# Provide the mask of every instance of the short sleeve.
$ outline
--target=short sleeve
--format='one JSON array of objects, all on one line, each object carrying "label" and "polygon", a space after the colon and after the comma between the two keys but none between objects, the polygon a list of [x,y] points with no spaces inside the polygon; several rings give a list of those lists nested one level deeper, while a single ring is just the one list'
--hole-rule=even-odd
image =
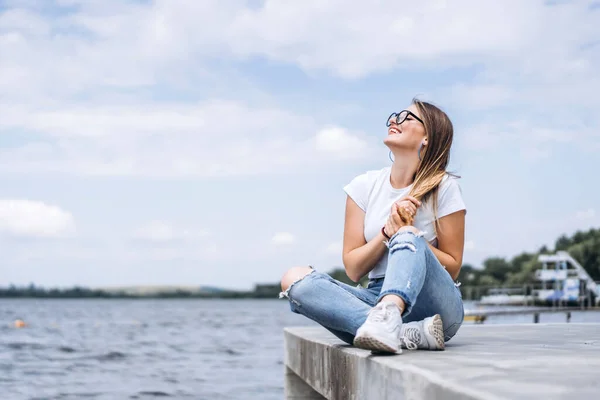
[{"label": "short sleeve", "polygon": [[445,216],[461,210],[466,210],[466,206],[462,195],[462,191],[457,178],[446,176],[440,185],[439,190],[438,197],[437,218],[441,218]]},{"label": "short sleeve", "polygon": [[369,194],[371,187],[373,184],[370,174],[368,172],[357,176],[348,183],[344,188],[345,193],[364,211],[366,212]]}]

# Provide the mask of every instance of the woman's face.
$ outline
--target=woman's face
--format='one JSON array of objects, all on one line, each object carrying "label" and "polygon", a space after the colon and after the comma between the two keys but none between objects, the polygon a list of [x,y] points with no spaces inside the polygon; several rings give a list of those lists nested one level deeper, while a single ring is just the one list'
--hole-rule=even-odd
[{"label": "woman's face", "polygon": [[[388,122],[388,127],[387,136],[383,142],[391,149],[408,149],[413,150],[418,149],[426,136],[424,125],[420,120],[422,119],[417,107],[413,104],[404,110],[393,115]],[[398,124],[398,113],[400,116],[400,124]]]}]

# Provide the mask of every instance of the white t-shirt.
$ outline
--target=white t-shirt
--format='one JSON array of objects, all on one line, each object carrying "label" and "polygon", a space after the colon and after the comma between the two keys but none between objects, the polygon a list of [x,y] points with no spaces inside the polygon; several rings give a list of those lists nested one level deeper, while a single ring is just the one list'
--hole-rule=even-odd
[{"label": "white t-shirt", "polygon": [[[391,167],[388,166],[380,170],[372,170],[357,176],[343,189],[365,213],[364,228],[364,238],[368,242],[378,235],[389,217],[393,203],[408,195],[412,185],[397,190],[391,186],[390,179]],[[462,197],[461,189],[456,178],[446,175],[440,184],[438,191],[438,202],[437,215],[438,219],[458,211],[467,209]],[[414,221],[414,226],[424,233],[424,238],[437,248],[437,240],[434,223],[433,209],[429,201],[418,208]],[[388,255],[387,251],[368,274],[371,279],[385,276]]]}]

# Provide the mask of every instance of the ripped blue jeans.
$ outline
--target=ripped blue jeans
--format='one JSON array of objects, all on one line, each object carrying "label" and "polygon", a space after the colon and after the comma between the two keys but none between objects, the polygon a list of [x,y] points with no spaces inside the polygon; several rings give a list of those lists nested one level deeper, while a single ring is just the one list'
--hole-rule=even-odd
[{"label": "ripped blue jeans", "polygon": [[450,340],[457,332],[463,322],[464,311],[461,293],[458,287],[430,249],[424,238],[411,232],[400,232],[392,236],[388,244],[389,258],[385,277],[370,280],[366,288],[351,286],[335,280],[328,275],[314,270],[290,286],[287,291],[281,293],[279,297],[287,297],[292,311],[303,315],[320,324],[346,343],[352,344],[356,331],[364,323],[371,308],[385,295],[393,294],[402,298],[406,305],[402,318],[404,323],[415,322],[439,313],[442,318],[445,340]]}]

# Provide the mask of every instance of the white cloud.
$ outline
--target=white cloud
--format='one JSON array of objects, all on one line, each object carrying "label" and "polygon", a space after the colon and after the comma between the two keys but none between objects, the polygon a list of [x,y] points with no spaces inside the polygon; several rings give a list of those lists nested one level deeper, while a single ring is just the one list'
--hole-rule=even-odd
[{"label": "white cloud", "polygon": [[[20,147],[0,151],[0,155],[5,161],[2,167],[3,172],[27,172],[54,171],[85,175],[174,176],[212,176],[247,175],[287,170],[312,168],[365,155],[365,142],[351,135],[341,128],[320,131],[314,120],[278,109],[249,107],[237,102],[216,100],[194,105],[182,104],[103,106],[64,106],[60,109],[38,110],[14,106],[7,113],[7,118],[0,119],[0,130],[27,130],[42,133],[49,136],[48,140],[27,143]],[[331,160],[331,153],[340,156]],[[280,126],[287,126],[284,132]]]},{"label": "white cloud", "polygon": [[292,244],[296,242],[296,238],[295,237],[292,233],[286,232],[278,232],[272,237],[271,242],[275,245],[288,245]]},{"label": "white cloud", "polygon": [[[565,45],[580,41],[585,34],[593,33],[593,19],[583,2],[548,7],[541,2],[505,1],[500,4],[467,0],[451,2],[440,0],[419,2],[403,8],[402,15],[391,11],[399,6],[397,2],[390,0],[374,3],[348,3],[341,0],[290,2],[267,0],[258,7],[249,8],[243,0],[208,0],[197,2],[159,0],[149,4],[125,4],[116,1],[96,2],[78,2],[77,11],[49,19],[36,9],[5,12],[0,22],[3,31],[49,46],[42,55],[50,55],[57,50],[56,59],[61,61],[60,66],[68,66],[75,82],[97,82],[118,85],[142,85],[160,78],[157,72],[166,67],[172,67],[184,60],[229,55],[240,57],[265,56],[271,59],[296,64],[307,70],[327,69],[341,76],[354,78],[414,62],[435,66],[440,61],[462,65],[466,62],[482,60],[482,55],[495,60],[509,57],[530,67],[537,54],[552,56],[564,50]],[[576,71],[586,68],[585,61],[576,58],[555,63],[545,69]],[[69,28],[87,32],[86,40],[77,40]],[[53,30],[68,32],[59,37],[49,37]],[[62,58],[70,52],[76,52],[76,60]],[[552,50],[539,46],[540,42],[553,44]],[[88,70],[83,69],[82,61],[95,68]],[[51,68],[50,73],[57,73],[60,68]],[[33,56],[28,52],[23,52],[22,57]],[[63,45],[67,43],[76,44],[74,48]],[[109,52],[116,57],[102,57]]]},{"label": "white cloud", "polygon": [[321,152],[333,155],[340,158],[352,159],[364,157],[368,154],[369,150],[368,143],[364,140],[351,134],[346,130],[340,127],[331,126],[333,127],[327,127],[318,132],[315,139],[316,145],[316,149]]},{"label": "white cloud", "polygon": [[0,231],[13,236],[22,237],[45,238],[52,238],[68,236],[75,233],[75,221],[72,215],[68,212],[54,205],[49,205],[39,201],[12,199],[2,199],[0,202]]},{"label": "white cloud", "polygon": [[[566,76],[595,76],[593,40],[598,39],[597,17],[583,1],[553,4],[509,0],[499,3],[470,0],[452,1],[438,0],[418,2],[405,8],[393,0],[384,0],[373,4],[357,2],[349,4],[343,0],[290,2],[266,0],[258,7],[247,7],[247,2],[240,0],[207,0],[200,2],[158,0],[149,4],[125,4],[116,1],[96,2],[79,2],[75,10],[49,18],[39,10],[7,10],[0,16],[0,49],[3,55],[4,83],[25,93],[41,88],[55,92],[72,93],[87,87],[144,87],[167,79],[176,82],[182,71],[188,76],[196,74],[214,58],[239,58],[260,57],[297,65],[309,72],[323,70],[347,78],[356,78],[382,71],[406,67],[424,69],[478,64],[494,70],[481,72],[481,79],[501,80],[505,74],[515,79],[535,77],[552,83]],[[482,81],[483,94],[505,97],[504,88]],[[37,67],[42,59],[47,62],[43,72]],[[390,11],[403,8],[401,15]]]},{"label": "white cloud", "polygon": [[[240,0],[190,2],[160,0],[150,3],[123,4],[117,1],[69,1],[78,6],[50,16],[34,3],[20,3],[19,9],[0,12],[0,91],[0,133],[27,132],[40,139],[0,153],[5,172],[54,171],[90,175],[169,176],[209,176],[242,175],[316,167],[342,159],[353,160],[368,153],[367,141],[340,127],[324,127],[316,120],[270,106],[233,100],[190,103],[156,103],[146,91],[159,88],[192,88],[191,94],[199,96],[204,82],[225,81],[232,77],[209,68],[213,60],[258,57],[294,64],[313,74],[322,70],[347,78],[356,78],[395,68],[426,71],[441,65],[479,66],[475,82],[457,83],[445,94],[454,105],[484,109],[514,102],[550,111],[549,104],[560,105],[568,101],[596,110],[600,81],[596,75],[600,58],[592,43],[599,38],[596,14],[583,2],[552,5],[514,0],[500,4],[465,0],[450,3],[442,0],[414,3],[398,17],[396,1],[385,1],[374,4],[328,1],[280,2],[268,0],[255,8]],[[599,148],[597,117],[586,128],[585,148]]]},{"label": "white cloud", "polygon": [[[515,1],[500,4],[474,1],[449,2],[437,1],[411,3],[410,7],[405,7],[394,1],[382,1],[375,3],[355,3],[351,5],[341,0],[324,2],[310,1],[292,3],[267,0],[262,8],[255,10],[242,10],[238,16],[233,16],[231,25],[227,27],[229,43],[235,53],[243,55],[263,54],[273,59],[297,64],[306,70],[325,69],[347,78],[354,78],[414,62],[432,66],[441,59],[446,63],[464,64],[465,59],[477,59],[484,55],[491,56],[522,51],[529,48],[541,33],[539,24],[531,23],[537,12],[544,11],[538,5]],[[392,12],[402,6],[402,13]]]},{"label": "white cloud", "polygon": [[[206,0],[199,2],[158,0],[149,4],[125,4],[117,1],[95,2],[76,2],[77,8],[49,18],[38,9],[4,11],[0,19],[0,31],[5,33],[3,44],[5,50],[13,50],[4,65],[24,86],[25,93],[39,85],[54,91],[73,91],[82,86],[90,86],[141,87],[165,79],[164,70],[193,71],[213,57],[232,56],[243,59],[258,56],[295,64],[306,70],[328,70],[343,77],[354,78],[414,62],[433,65],[441,59],[460,64],[482,56],[531,51],[536,40],[543,36],[543,27],[535,17],[546,14],[540,5],[515,0],[500,4],[465,1],[449,3],[444,1],[419,2],[404,8],[401,16],[391,11],[398,8],[397,2],[390,0],[374,3],[348,3],[341,0],[292,2],[268,0],[259,7],[249,8],[243,0]],[[50,57],[55,63],[49,63],[42,73],[31,60]],[[562,44],[576,34],[572,33],[554,45]],[[71,80],[56,80],[57,75],[69,76]]]}]

